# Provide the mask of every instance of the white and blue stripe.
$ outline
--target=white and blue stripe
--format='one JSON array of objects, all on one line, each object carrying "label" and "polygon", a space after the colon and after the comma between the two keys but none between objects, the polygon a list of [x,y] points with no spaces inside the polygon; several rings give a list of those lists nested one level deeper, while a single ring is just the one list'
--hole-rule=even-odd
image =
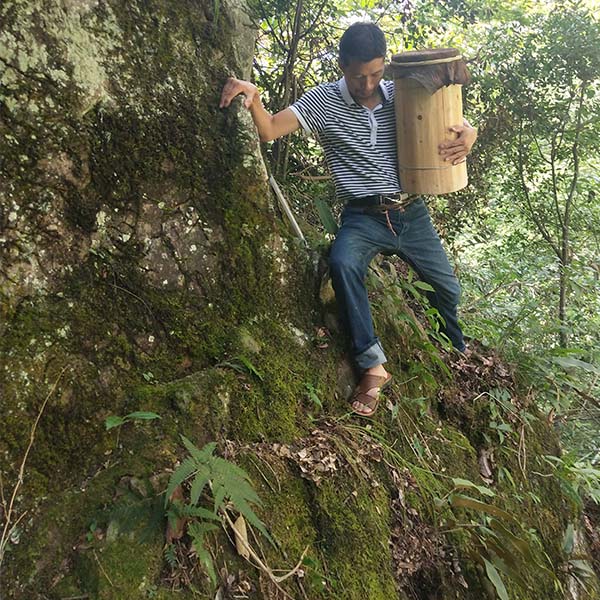
[{"label": "white and blue stripe", "polygon": [[380,81],[383,102],[371,110],[355,102],[348,90],[346,82],[343,78],[337,82],[322,84],[310,90],[290,107],[305,130],[317,136],[323,148],[329,169],[333,177],[338,198],[342,200],[378,194],[390,194],[401,191],[398,174],[394,103],[394,85],[392,81]]}]

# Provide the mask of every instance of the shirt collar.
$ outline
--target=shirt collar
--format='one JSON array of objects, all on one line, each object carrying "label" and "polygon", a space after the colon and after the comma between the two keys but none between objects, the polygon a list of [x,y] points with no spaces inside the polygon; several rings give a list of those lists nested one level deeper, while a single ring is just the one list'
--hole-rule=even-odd
[{"label": "shirt collar", "polygon": [[[348,89],[348,87],[344,77],[342,77],[338,82],[339,89],[343,99],[350,106],[358,104],[352,97]],[[384,102],[388,102],[390,99],[388,90],[384,83],[383,79],[379,82],[379,87],[383,96]]]}]

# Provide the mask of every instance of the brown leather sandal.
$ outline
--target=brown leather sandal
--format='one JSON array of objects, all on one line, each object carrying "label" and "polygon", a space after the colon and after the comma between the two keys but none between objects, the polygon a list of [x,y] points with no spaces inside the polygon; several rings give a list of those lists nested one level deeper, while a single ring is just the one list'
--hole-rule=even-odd
[{"label": "brown leather sandal", "polygon": [[[352,396],[350,402],[352,406],[352,411],[356,414],[365,417],[370,417],[374,415],[379,405],[381,392],[391,384],[393,377],[389,372],[386,377],[368,374],[363,375]],[[355,409],[353,405],[357,402],[369,408],[367,412]],[[377,389],[377,394],[373,396],[367,393],[373,389]]]}]

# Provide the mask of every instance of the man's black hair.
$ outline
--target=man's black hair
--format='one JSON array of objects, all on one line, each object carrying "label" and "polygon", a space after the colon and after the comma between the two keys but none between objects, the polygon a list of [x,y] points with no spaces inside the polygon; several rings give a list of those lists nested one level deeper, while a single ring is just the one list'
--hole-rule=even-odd
[{"label": "man's black hair", "polygon": [[347,66],[351,61],[367,62],[380,57],[385,57],[387,48],[384,34],[376,24],[368,22],[358,22],[351,25],[344,33],[341,38],[339,46],[339,61],[342,66]]}]

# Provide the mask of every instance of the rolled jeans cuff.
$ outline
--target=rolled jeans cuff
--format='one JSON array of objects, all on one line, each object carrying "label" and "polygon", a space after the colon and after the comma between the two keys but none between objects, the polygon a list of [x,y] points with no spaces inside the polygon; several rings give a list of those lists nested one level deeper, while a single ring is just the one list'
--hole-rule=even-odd
[{"label": "rolled jeans cuff", "polygon": [[359,368],[364,370],[387,362],[383,349],[379,341],[377,341],[371,346],[359,354],[355,355],[355,361]]}]

